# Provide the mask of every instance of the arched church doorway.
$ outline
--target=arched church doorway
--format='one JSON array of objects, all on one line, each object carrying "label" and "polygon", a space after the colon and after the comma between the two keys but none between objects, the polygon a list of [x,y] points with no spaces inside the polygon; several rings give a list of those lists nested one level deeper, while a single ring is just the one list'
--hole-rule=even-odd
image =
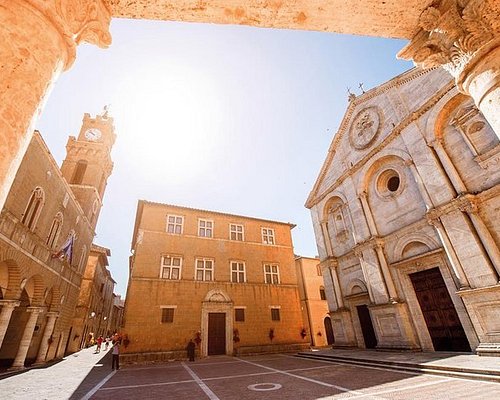
[{"label": "arched church doorway", "polygon": [[325,317],[324,321],[324,325],[326,334],[327,342],[328,345],[331,345],[335,342],[333,330],[330,317]]},{"label": "arched church doorway", "polygon": [[414,273],[409,275],[428,329],[435,351],[450,351],[471,352],[470,346],[459,318],[439,268],[434,268]]}]

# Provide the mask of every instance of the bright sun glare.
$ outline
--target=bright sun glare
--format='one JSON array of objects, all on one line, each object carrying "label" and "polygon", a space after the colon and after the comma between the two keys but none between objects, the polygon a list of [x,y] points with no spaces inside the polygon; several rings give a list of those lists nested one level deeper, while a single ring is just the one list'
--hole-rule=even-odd
[{"label": "bright sun glare", "polygon": [[159,176],[169,175],[173,178],[181,179],[187,175],[192,175],[203,168],[214,142],[220,132],[220,104],[219,95],[213,82],[199,71],[185,67],[166,65],[161,67],[157,65],[137,72],[128,76],[112,106],[121,143],[129,149],[135,149],[130,154],[129,162],[149,175],[154,171]]}]

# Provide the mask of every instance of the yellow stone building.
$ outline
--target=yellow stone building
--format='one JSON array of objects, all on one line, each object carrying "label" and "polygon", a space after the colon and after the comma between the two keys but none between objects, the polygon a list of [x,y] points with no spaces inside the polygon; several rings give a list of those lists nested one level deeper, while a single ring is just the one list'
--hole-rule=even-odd
[{"label": "yellow stone building", "polygon": [[301,308],[305,325],[305,329],[304,333],[309,340],[311,345],[317,347],[322,347],[334,344],[334,338],[332,326],[326,295],[321,267],[319,258],[313,258],[297,256],[295,260],[296,270],[298,280]]},{"label": "yellow stone building", "polygon": [[130,261],[130,274],[125,305],[124,330],[130,342],[123,350],[124,361],[132,362],[186,357],[186,345],[191,338],[198,343],[197,350],[201,356],[225,354],[241,354],[297,350],[310,344],[308,339],[301,336],[304,325],[301,313],[291,234],[292,224],[150,202],[140,200],[138,206],[132,244],[132,255]]},{"label": "yellow stone building", "polygon": [[[7,367],[21,368],[26,364],[44,362],[64,355],[72,339],[71,328],[75,308],[89,252],[95,233],[95,229],[107,181],[113,166],[110,156],[110,151],[115,139],[113,120],[105,115],[92,118],[86,113],[78,138],[70,137],[67,146],[67,155],[60,170],[40,134],[36,131],[26,152],[0,215],[0,364]],[[72,257],[54,257],[65,245],[72,250]]]}]

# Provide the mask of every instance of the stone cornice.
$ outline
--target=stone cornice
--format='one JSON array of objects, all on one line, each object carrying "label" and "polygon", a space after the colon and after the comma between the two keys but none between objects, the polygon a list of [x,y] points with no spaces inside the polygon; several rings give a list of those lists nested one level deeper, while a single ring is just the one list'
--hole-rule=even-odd
[{"label": "stone cornice", "polygon": [[342,125],[335,137],[330,148],[327,158],[312,191],[307,200],[305,206],[311,208],[326,197],[330,193],[338,187],[350,176],[357,172],[371,159],[396,138],[399,136],[402,130],[417,120],[428,111],[450,91],[454,89],[455,86],[453,82],[450,82],[440,90],[423,104],[420,108],[409,114],[401,120],[399,124],[393,128],[391,133],[384,138],[380,143],[376,145],[368,152],[355,164],[346,171],[329,187],[324,190],[320,195],[317,192],[328,171],[335,154],[334,150],[338,145],[343,136],[346,132],[354,108],[349,108]]}]

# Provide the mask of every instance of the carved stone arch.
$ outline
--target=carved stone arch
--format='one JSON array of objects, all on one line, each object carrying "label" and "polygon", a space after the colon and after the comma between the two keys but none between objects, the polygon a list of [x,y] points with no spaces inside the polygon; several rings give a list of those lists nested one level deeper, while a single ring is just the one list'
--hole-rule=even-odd
[{"label": "carved stone arch", "polygon": [[[5,299],[13,299],[15,300],[19,298],[22,290],[21,288],[22,276],[21,269],[19,265],[20,264],[18,260],[13,258],[7,250],[4,255],[6,258],[0,262],[0,284],[2,287],[2,294]],[[6,280],[8,282],[3,282]]]},{"label": "carved stone arch", "polygon": [[411,162],[411,158],[409,154],[403,150],[392,148],[386,148],[380,152],[372,158],[371,162],[367,163],[361,170],[358,175],[359,178],[357,184],[357,193],[360,194],[366,191],[370,182],[371,177],[378,168],[386,162],[390,161],[392,159],[400,159],[403,163],[407,162]]},{"label": "carved stone arch", "polygon": [[470,97],[458,92],[455,88],[440,99],[429,112],[429,114],[425,126],[424,135],[427,143],[431,143],[435,140],[441,138],[443,135],[443,131],[449,118],[450,112],[456,108],[462,103],[471,98]]},{"label": "carved stone arch", "polygon": [[338,203],[343,205],[347,205],[347,199],[345,195],[341,192],[337,191],[334,191],[329,195],[324,204],[322,216],[322,220],[327,220],[329,211],[330,210],[332,205]]},{"label": "carved stone arch", "polygon": [[214,289],[209,291],[205,297],[204,301],[207,302],[230,302],[232,301],[230,297],[223,290],[219,289]]},{"label": "carved stone arch", "polygon": [[34,274],[27,279],[25,284],[21,286],[27,293],[30,299],[30,306],[43,306],[45,298],[47,289],[42,277],[38,274]]},{"label": "carved stone arch", "polygon": [[398,261],[408,257],[403,256],[408,245],[415,244],[419,244],[423,245],[422,250],[424,245],[429,250],[433,250],[438,248],[441,246],[433,238],[423,233],[414,232],[399,239],[394,248],[393,253],[394,261]]},{"label": "carved stone arch", "polygon": [[364,294],[368,294],[368,290],[366,284],[363,280],[359,279],[353,279],[348,283],[347,288],[347,292],[346,290],[347,295]]},{"label": "carved stone arch", "polygon": [[52,286],[51,288],[47,288],[47,293],[44,300],[45,304],[47,307],[48,311],[59,311],[61,303],[61,292],[60,287],[56,286]]}]

